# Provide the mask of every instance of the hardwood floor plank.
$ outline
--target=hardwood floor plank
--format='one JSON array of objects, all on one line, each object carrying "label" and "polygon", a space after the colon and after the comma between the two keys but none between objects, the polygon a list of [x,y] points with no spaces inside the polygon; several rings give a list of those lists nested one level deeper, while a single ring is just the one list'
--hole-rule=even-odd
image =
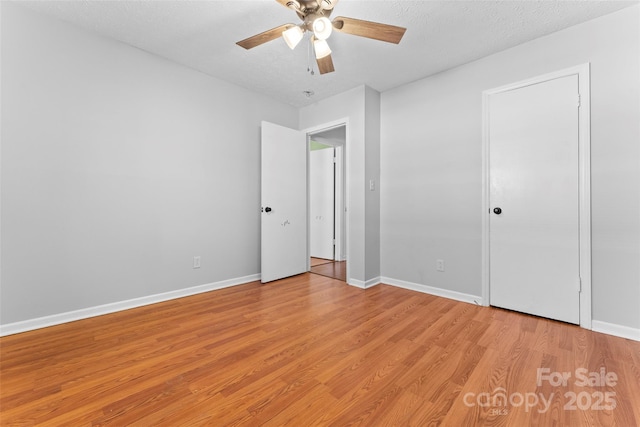
[{"label": "hardwood floor plank", "polygon": [[443,420],[449,411],[454,402],[458,400],[462,388],[460,385],[453,383],[443,383],[444,386],[440,388],[438,393],[433,394],[433,397],[426,404],[424,409],[416,411],[416,413],[410,420],[410,425],[418,425],[422,426],[427,425],[439,425],[443,424]]},{"label": "hardwood floor plank", "polygon": [[[265,380],[271,381],[283,375],[283,372],[291,363],[296,361],[298,356],[305,353],[314,347],[316,343],[321,342],[329,337],[331,332],[335,330],[325,330],[320,333],[316,331],[308,331],[306,336],[302,337],[291,344],[291,342],[286,343],[284,348],[280,350],[276,348],[270,356],[255,363],[253,368],[245,370],[244,372],[234,378],[232,382],[220,390],[223,395],[228,396],[241,391],[246,387],[253,385],[257,382]],[[337,326],[338,322],[334,323],[326,322],[328,327]]]},{"label": "hardwood floor plank", "polygon": [[[313,274],[305,274],[264,285],[256,282],[48,328],[0,338],[0,426],[46,425],[50,426],[112,425],[116,426],[283,425],[379,425],[508,426],[517,425],[626,426],[640,425],[640,343],[557,322],[495,308],[476,306],[385,285],[362,290],[333,279]],[[616,373],[615,384],[578,384],[580,369],[587,373]],[[550,375],[571,374],[565,384],[552,384],[549,376],[540,382],[539,369]],[[596,405],[606,392],[615,406]],[[528,408],[523,399],[539,399]],[[497,395],[503,389],[506,405]]]},{"label": "hardwood floor plank", "polygon": [[340,372],[324,383],[329,388],[332,395],[339,399],[350,395],[347,400],[358,400],[358,396],[362,393],[366,393],[373,388],[373,384],[381,381],[389,383],[396,379],[404,370],[403,360],[412,353],[416,345],[409,341],[398,344],[387,342],[377,347],[376,352],[369,352],[348,368]]},{"label": "hardwood floor plank", "polygon": [[[314,421],[320,419],[327,409],[335,406],[336,401],[331,395],[323,384],[319,383],[315,383],[311,389],[299,394],[299,398],[291,404],[287,406],[278,406],[283,409],[273,416],[267,413],[259,414],[256,418],[256,425],[272,426],[295,425],[302,423],[308,425],[312,425]],[[299,416],[302,412],[306,415],[303,417]]]}]

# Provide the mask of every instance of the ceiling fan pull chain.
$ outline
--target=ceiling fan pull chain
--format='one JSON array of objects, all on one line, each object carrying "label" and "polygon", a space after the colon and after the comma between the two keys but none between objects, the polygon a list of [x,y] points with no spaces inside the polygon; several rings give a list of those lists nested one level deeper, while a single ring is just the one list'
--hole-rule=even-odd
[{"label": "ceiling fan pull chain", "polygon": [[307,72],[311,74],[312,70],[310,60],[310,43],[308,43],[307,46],[307,61],[308,65],[307,68]]},{"label": "ceiling fan pull chain", "polygon": [[307,50],[308,64],[307,71],[311,76],[315,75],[314,69],[313,67],[313,63],[311,59],[311,47],[312,39],[310,39],[310,41],[308,45],[307,46]]}]

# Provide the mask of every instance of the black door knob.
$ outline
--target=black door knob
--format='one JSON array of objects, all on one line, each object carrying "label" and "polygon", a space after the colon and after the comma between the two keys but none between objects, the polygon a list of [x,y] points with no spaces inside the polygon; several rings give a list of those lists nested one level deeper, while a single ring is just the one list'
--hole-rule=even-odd
[{"label": "black door knob", "polygon": [[265,210],[267,212],[271,212],[272,210],[272,208],[268,207],[266,207]]},{"label": "black door knob", "polygon": [[498,215],[501,214],[502,211],[501,208],[497,207],[493,209],[493,212]]}]

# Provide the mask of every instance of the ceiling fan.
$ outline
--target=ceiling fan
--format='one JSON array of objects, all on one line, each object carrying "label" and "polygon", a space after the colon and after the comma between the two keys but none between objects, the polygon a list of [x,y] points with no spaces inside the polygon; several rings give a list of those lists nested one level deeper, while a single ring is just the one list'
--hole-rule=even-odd
[{"label": "ceiling fan", "polygon": [[275,0],[280,4],[296,12],[299,17],[303,22],[297,25],[291,23],[282,25],[238,42],[237,44],[246,49],[250,49],[282,36],[289,47],[293,50],[301,40],[306,31],[312,32],[311,40],[320,74],[329,73],[335,71],[331,55],[331,51],[326,39],[331,35],[333,29],[340,32],[387,42],[398,44],[404,35],[406,28],[351,18],[345,17],[337,17],[331,22],[328,18],[339,0]]}]

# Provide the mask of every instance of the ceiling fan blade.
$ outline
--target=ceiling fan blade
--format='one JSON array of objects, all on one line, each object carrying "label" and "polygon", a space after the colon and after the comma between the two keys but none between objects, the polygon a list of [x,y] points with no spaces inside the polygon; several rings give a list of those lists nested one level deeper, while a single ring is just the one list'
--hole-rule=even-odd
[{"label": "ceiling fan blade", "polygon": [[266,31],[243,40],[236,43],[238,45],[246,49],[250,49],[260,45],[278,38],[282,36],[282,32],[294,26],[293,24],[285,24],[280,26]]},{"label": "ceiling fan blade", "polygon": [[398,44],[402,38],[406,30],[406,28],[385,24],[362,20],[345,17],[336,17],[333,21],[333,25],[336,30],[345,33],[392,43]]},{"label": "ceiling fan blade", "polygon": [[320,74],[324,74],[329,73],[335,71],[331,55],[330,54],[328,55],[318,59],[316,59],[318,67]]}]

